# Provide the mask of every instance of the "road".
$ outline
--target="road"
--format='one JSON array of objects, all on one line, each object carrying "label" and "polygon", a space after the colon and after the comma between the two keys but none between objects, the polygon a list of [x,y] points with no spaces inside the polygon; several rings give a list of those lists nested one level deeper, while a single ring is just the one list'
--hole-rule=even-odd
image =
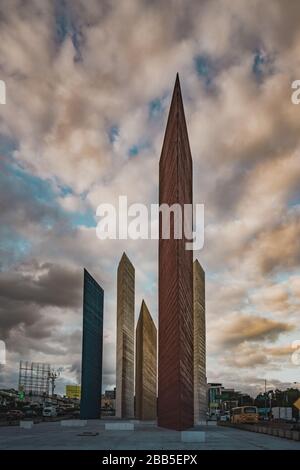
[{"label": "road", "polygon": [[[300,450],[300,442],[280,438],[231,428],[214,426],[198,427],[196,429],[205,432],[205,443],[181,443],[181,432],[165,430],[160,428],[151,423],[135,424],[135,431],[104,431],[105,420],[98,421],[89,421],[85,427],[62,427],[59,422],[47,422],[34,425],[32,429],[28,430],[13,426],[0,428],[0,449],[64,449],[103,450],[107,449],[116,450],[174,450],[178,449],[185,450],[293,450]],[[88,432],[99,433],[94,436],[87,436],[79,435]]]}]

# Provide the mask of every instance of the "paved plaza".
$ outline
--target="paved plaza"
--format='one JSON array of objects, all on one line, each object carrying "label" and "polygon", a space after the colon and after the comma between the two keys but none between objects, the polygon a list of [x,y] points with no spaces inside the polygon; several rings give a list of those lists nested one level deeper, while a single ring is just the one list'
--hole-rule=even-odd
[{"label": "paved plaza", "polygon": [[6,426],[0,427],[0,450],[11,449],[30,450],[34,449],[81,450],[201,450],[300,450],[300,442],[280,438],[262,434],[225,427],[213,426],[198,426],[196,430],[205,431],[205,443],[181,443],[181,432],[171,431],[157,427],[154,423],[139,423],[135,422],[134,431],[105,430],[105,420],[88,421],[85,427],[62,427],[60,422],[47,422],[36,424],[30,429],[21,429],[16,426]]}]

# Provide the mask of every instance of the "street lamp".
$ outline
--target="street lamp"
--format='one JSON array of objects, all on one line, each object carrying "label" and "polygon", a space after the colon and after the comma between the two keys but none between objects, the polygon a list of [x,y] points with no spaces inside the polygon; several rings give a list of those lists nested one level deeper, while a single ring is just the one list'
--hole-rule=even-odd
[{"label": "street lamp", "polygon": [[265,417],[267,420],[267,381],[265,378]]},{"label": "street lamp", "polygon": [[272,412],[271,414],[272,407],[272,403],[273,391],[270,391],[268,395],[269,399],[269,407],[270,409],[269,420],[272,416]]}]

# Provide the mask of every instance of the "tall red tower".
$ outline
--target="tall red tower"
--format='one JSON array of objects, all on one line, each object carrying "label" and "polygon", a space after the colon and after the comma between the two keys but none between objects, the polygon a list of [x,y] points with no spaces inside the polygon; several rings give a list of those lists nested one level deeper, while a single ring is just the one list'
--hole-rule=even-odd
[{"label": "tall red tower", "polygon": [[[158,425],[164,427],[176,430],[183,430],[193,426],[194,421],[193,361],[193,252],[186,249],[185,245],[187,241],[184,235],[181,239],[175,239],[173,233],[174,221],[171,217],[171,239],[162,239],[162,217],[160,213],[159,236],[159,344],[158,367]],[[192,158],[189,143],[179,79],[177,74],[162,150],[159,167],[159,203],[171,206],[176,203],[183,208],[184,204],[192,204],[193,200],[192,175]]]}]

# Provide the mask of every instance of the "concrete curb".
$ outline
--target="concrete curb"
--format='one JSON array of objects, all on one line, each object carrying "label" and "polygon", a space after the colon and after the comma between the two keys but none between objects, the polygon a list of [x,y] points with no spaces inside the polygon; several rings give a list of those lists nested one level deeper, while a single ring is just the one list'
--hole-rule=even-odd
[{"label": "concrete curb", "polygon": [[21,427],[19,428],[26,429],[31,429],[34,424],[34,422],[32,421],[20,421],[19,425]]},{"label": "concrete curb", "polygon": [[300,431],[281,429],[283,428],[274,428],[265,426],[255,425],[236,425],[229,423],[224,423],[220,424],[219,422],[219,426],[226,426],[247,431],[260,433],[267,434],[272,436],[277,437],[288,439],[296,441],[300,441]]},{"label": "concrete curb", "polygon": [[62,420],[61,422],[61,426],[72,427],[82,427],[87,425],[87,420]]},{"label": "concrete curb", "polygon": [[181,442],[192,443],[199,443],[197,442],[204,443],[205,441],[205,432],[201,431],[182,431],[181,434]]},{"label": "concrete curb", "polygon": [[134,431],[134,423],[130,422],[119,422],[115,423],[105,423],[105,431]]}]

